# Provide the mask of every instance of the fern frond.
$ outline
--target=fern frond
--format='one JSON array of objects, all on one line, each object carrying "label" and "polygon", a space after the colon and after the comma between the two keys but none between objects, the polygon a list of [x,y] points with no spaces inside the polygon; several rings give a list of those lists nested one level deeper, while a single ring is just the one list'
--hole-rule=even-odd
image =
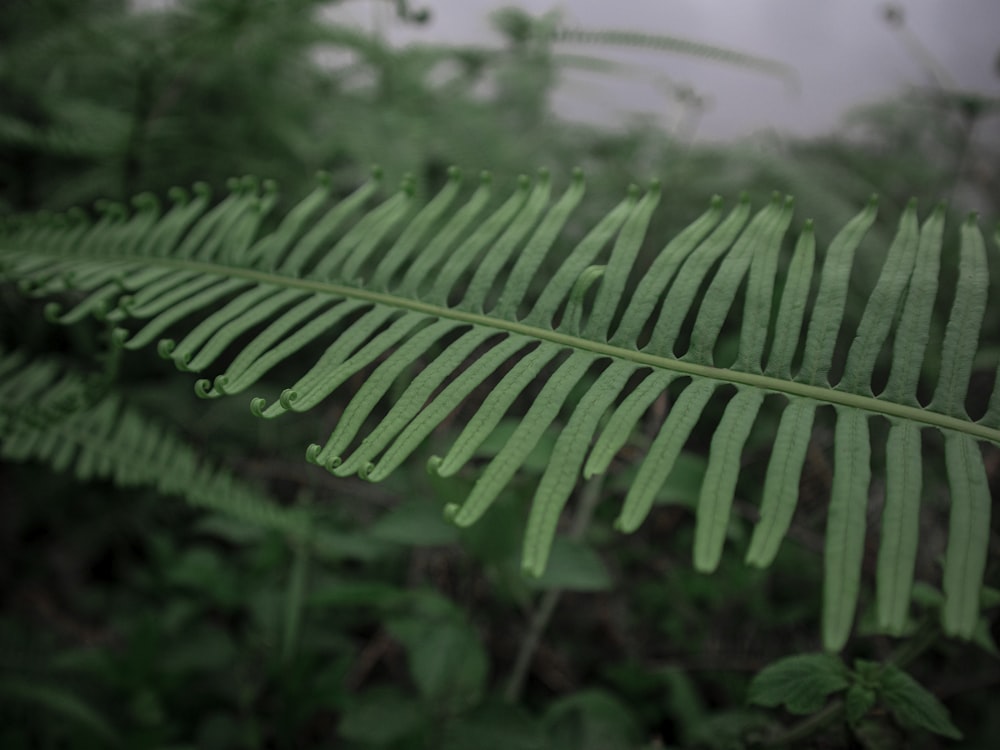
[{"label": "fern frond", "polygon": [[152,421],[114,395],[95,397],[94,390],[79,373],[60,367],[56,362],[44,359],[28,359],[23,353],[0,351],[0,458],[10,461],[41,461],[59,472],[72,472],[80,482],[107,479],[122,487],[147,487],[166,495],[180,496],[192,505],[223,514],[300,539],[305,539],[308,518],[301,512],[279,506],[251,486],[199,457],[195,449],[167,428]]},{"label": "fern frond", "polygon": [[[379,178],[337,203],[326,179],[269,234],[258,230],[274,194],[246,180],[211,211],[203,188],[191,199],[181,194],[162,218],[153,200],[140,200],[133,215],[109,206],[93,226],[74,216],[9,220],[0,238],[3,275],[40,297],[75,290],[84,295],[72,310],[49,306],[49,317],[68,323],[90,313],[133,328],[120,328],[116,339],[128,350],[159,340],[159,353],[184,370],[218,373],[198,381],[196,391],[206,399],[243,392],[314,343],[327,349],[274,399],[252,398],[252,413],[267,420],[314,408],[359,371],[369,372],[325,442],[309,445],[306,459],[334,473],[382,479],[406,460],[428,435],[464,403],[471,414],[445,454],[430,461],[430,469],[445,477],[459,472],[517,402],[534,399],[505,444],[483,469],[466,503],[447,508],[455,523],[470,524],[483,515],[555,421],[563,424],[551,459],[538,484],[526,530],[523,565],[533,575],[544,570],[560,514],[580,478],[605,473],[655,400],[683,385],[641,462],[616,523],[623,532],[638,528],[707,406],[727,399],[711,443],[706,477],[697,507],[694,564],[711,572],[721,561],[745,444],[770,396],[784,397],[765,480],[760,516],[745,559],[758,567],[770,565],[792,520],[808,444],[821,408],[836,419],[833,487],[827,521],[823,629],[826,648],[841,649],[851,630],[859,590],[872,469],[872,417],[887,420],[886,487],[877,580],[879,626],[893,633],[905,625],[918,539],[924,429],[943,433],[952,507],[944,574],[946,632],[969,638],[976,623],[988,543],[990,499],[979,443],[1000,444],[1000,382],[984,416],[967,415],[965,403],[987,297],[986,247],[973,219],[963,226],[955,302],[941,351],[927,351],[942,247],[943,211],[937,211],[919,227],[915,205],[908,206],[842,366],[835,361],[855,254],[877,214],[874,201],[845,226],[827,248],[811,304],[816,248],[810,222],[802,230],[776,300],[782,247],[792,219],[792,201],[778,197],[754,216],[746,199],[724,217],[719,199],[641,269],[638,261],[660,190],[633,190],[567,253],[553,252],[585,190],[581,174],[553,204],[546,173],[489,212],[492,187],[488,178],[459,206],[460,176],[453,170],[447,187],[418,211],[409,185],[366,212]],[[932,404],[918,401],[917,380],[926,356],[943,358]],[[716,346],[727,329],[739,330],[735,363],[715,363]],[[877,362],[888,341],[894,351],[884,391],[873,393]],[[489,389],[477,404],[467,403],[486,383]]]}]

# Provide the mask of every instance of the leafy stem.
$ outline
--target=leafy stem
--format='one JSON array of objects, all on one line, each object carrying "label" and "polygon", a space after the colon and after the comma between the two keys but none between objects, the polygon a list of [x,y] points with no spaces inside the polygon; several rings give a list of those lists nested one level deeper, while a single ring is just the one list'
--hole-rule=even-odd
[{"label": "leafy stem", "polygon": [[[844,699],[838,697],[832,700],[820,710],[767,739],[760,746],[764,748],[787,747],[815,734],[828,726],[846,720],[846,705]],[[936,642],[941,633],[940,625],[935,620],[928,618],[919,627],[912,636],[900,645],[883,663],[878,673],[891,666],[901,669],[914,661]]]}]

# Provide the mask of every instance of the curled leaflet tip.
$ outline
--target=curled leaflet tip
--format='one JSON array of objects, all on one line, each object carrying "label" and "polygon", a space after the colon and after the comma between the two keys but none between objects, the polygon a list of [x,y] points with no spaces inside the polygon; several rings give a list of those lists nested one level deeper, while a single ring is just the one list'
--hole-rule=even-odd
[{"label": "curled leaflet tip", "polygon": [[189,353],[185,353],[180,355],[174,355],[172,358],[176,369],[183,372],[188,372],[192,371],[190,367],[191,357]]},{"label": "curled leaflet tip", "polygon": [[131,202],[134,208],[141,212],[155,210],[159,208],[159,200],[152,192],[144,192],[132,198]]},{"label": "curled leaflet tip", "polygon": [[197,380],[194,384],[194,390],[196,395],[200,398],[214,398],[211,387],[211,382],[207,379],[203,378]]},{"label": "curled leaflet tip", "polygon": [[442,462],[442,458],[433,454],[428,460],[426,466],[428,473],[432,474],[439,475],[439,468]]},{"label": "curled leaflet tip", "polygon": [[255,416],[260,417],[264,416],[264,411],[267,406],[267,402],[265,398],[256,397],[251,400],[250,405],[251,413]]},{"label": "curled leaflet tip", "polygon": [[120,327],[116,327],[111,332],[110,337],[112,344],[117,348],[122,348],[125,344],[129,337],[129,332],[127,329]]},{"label": "curled leaflet tip", "polygon": [[60,304],[57,302],[49,302],[44,306],[43,311],[44,318],[51,323],[58,323],[60,318],[62,309]]},{"label": "curled leaflet tip", "polygon": [[176,342],[174,340],[167,338],[163,338],[157,344],[157,352],[160,357],[164,359],[170,359],[176,346]]}]

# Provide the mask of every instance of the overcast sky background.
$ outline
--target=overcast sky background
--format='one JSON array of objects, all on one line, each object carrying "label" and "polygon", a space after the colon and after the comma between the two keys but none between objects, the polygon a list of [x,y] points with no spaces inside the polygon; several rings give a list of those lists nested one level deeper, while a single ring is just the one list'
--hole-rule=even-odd
[{"label": "overcast sky background", "polygon": [[[338,7],[334,17],[368,29],[378,28],[393,44],[428,43],[499,46],[502,38],[491,28],[490,12],[511,4],[535,15],[559,10],[565,27],[598,30],[624,30],[679,37],[785,62],[797,71],[800,90],[796,93],[777,78],[679,54],[595,45],[561,44],[558,49],[638,65],[645,75],[612,76],[567,72],[553,102],[561,117],[615,126],[643,112],[669,128],[681,111],[651,79],[663,74],[678,84],[689,85],[711,102],[697,129],[698,140],[728,139],[765,131],[812,136],[834,130],[851,106],[878,101],[911,87],[934,85],[920,63],[909,53],[898,33],[882,20],[883,2],[868,0],[538,0],[415,0],[410,6],[430,9],[433,20],[421,28],[395,21],[391,5],[383,0],[361,0]],[[907,26],[937,60],[957,88],[1000,97],[997,57],[1000,50],[1000,0],[903,0]]]}]

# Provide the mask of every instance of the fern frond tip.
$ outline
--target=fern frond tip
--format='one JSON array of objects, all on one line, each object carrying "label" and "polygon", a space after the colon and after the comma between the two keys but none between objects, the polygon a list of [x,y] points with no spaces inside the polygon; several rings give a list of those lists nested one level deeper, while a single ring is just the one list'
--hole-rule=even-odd
[{"label": "fern frond tip", "polygon": [[177,343],[173,340],[168,338],[163,338],[157,344],[157,355],[164,359],[171,359]]},{"label": "fern frond tip", "polygon": [[141,212],[154,210],[158,210],[160,206],[158,198],[152,192],[145,192],[139,194],[132,198],[131,203],[136,210]]},{"label": "fern frond tip", "polygon": [[[366,462],[358,469],[357,473],[358,477],[364,480],[372,482],[377,481],[377,478],[375,474],[376,466],[373,462]],[[331,470],[341,464],[341,459],[338,457],[334,457],[329,463]]]},{"label": "fern frond tip", "polygon": [[189,194],[187,190],[180,186],[173,186],[167,190],[167,194],[168,198],[172,204],[179,206],[185,205],[189,199]]},{"label": "fern frond tip", "polygon": [[115,347],[120,349],[126,346],[130,335],[130,333],[127,329],[120,327],[115,327],[112,331],[110,337],[111,344]]},{"label": "fern frond tip", "polygon": [[50,323],[58,323],[61,317],[62,307],[58,302],[48,302],[43,309],[43,315],[46,321]]},{"label": "fern frond tip", "polygon": [[194,384],[193,388],[197,397],[206,399],[209,398],[213,398],[211,382],[207,379],[202,378],[197,380]]},{"label": "fern frond tip", "polygon": [[438,475],[438,471],[443,459],[439,456],[434,455],[427,460],[426,469],[429,474]]},{"label": "fern frond tip", "polygon": [[305,456],[307,462],[313,464],[319,464],[318,458],[322,448],[321,446],[315,443],[311,443],[306,449]]}]

